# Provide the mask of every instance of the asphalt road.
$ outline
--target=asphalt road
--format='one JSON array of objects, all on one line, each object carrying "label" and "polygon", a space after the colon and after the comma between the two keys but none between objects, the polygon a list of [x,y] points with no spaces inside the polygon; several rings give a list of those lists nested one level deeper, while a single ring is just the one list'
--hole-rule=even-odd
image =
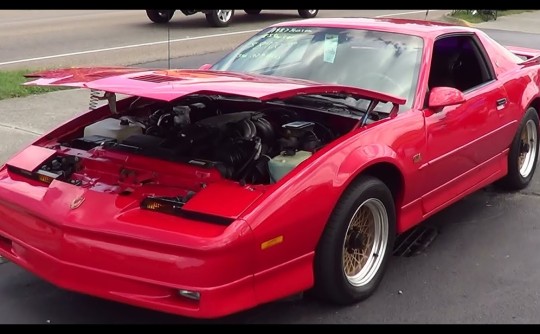
[{"label": "asphalt road", "polygon": [[[61,290],[10,263],[0,264],[0,323],[32,324],[89,323],[167,323],[171,324],[194,323],[278,323],[287,324],[310,323],[316,324],[375,323],[540,323],[540,257],[536,256],[540,243],[539,203],[540,199],[540,176],[536,175],[528,189],[515,193],[503,193],[492,187],[478,191],[428,220],[425,225],[437,227],[440,233],[431,246],[416,257],[393,257],[386,276],[376,294],[364,302],[348,307],[336,307],[323,304],[309,298],[271,303],[230,317],[212,321],[195,320],[146,310]],[[493,30],[486,30],[493,38],[506,44],[540,48],[539,35]],[[219,58],[223,52],[215,51],[201,56],[174,58],[171,62],[173,67],[196,67]],[[140,66],[165,67],[167,62],[140,61]]]}]

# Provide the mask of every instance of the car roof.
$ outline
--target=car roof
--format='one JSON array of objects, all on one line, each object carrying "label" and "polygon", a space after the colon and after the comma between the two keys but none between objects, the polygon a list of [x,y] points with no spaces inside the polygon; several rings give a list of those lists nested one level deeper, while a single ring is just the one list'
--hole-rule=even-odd
[{"label": "car roof", "polygon": [[373,18],[351,17],[343,17],[339,18],[318,18],[283,22],[273,25],[273,27],[291,26],[306,27],[328,27],[375,30],[400,33],[425,37],[435,37],[444,34],[456,32],[478,32],[478,30],[473,28],[448,23],[423,20],[388,18]]}]

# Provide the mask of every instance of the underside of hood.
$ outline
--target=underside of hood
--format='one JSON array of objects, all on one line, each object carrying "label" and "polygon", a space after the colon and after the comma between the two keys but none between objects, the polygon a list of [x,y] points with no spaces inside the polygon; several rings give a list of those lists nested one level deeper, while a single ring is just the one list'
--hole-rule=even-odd
[{"label": "underside of hood", "polygon": [[238,96],[266,101],[276,99],[285,99],[299,95],[312,94],[346,94],[359,98],[363,98],[400,105],[406,103],[404,99],[382,93],[349,86],[326,84],[306,80],[223,71],[174,69],[176,70],[154,69],[147,69],[128,67],[96,67],[92,68],[73,68],[50,70],[25,75],[32,80],[24,85],[76,87],[150,98],[165,101],[171,101],[184,96],[195,94],[218,94]]}]

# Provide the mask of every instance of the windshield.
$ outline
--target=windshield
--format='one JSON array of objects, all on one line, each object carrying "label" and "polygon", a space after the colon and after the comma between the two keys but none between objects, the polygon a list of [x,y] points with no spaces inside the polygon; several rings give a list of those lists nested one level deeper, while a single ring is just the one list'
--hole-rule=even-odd
[{"label": "windshield", "polygon": [[[216,70],[233,71],[304,79],[327,83],[353,86],[401,97],[407,100],[405,107],[411,107],[416,88],[421,59],[423,40],[417,36],[369,30],[311,27],[273,27],[261,31],[215,64],[212,69]],[[387,102],[387,107],[391,109],[391,104]]]}]

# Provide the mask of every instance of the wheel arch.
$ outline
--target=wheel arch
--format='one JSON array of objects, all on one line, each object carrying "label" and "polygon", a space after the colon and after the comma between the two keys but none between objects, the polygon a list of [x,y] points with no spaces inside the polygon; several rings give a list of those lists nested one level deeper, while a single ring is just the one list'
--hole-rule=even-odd
[{"label": "wheel arch", "polygon": [[536,111],[540,118],[540,94],[536,96],[531,100],[531,101],[525,110],[529,109],[527,108],[533,107]]},{"label": "wheel arch", "polygon": [[368,174],[378,178],[386,184],[391,191],[395,201],[401,199],[404,188],[404,175],[395,151],[390,147],[386,145],[367,145],[352,151],[343,161],[339,168],[336,179],[339,182],[343,180],[345,184],[343,188],[342,193],[357,179],[362,175]]},{"label": "wheel arch", "polygon": [[355,179],[362,175],[370,175],[379,179],[388,187],[392,194],[397,209],[398,205],[401,200],[404,188],[404,179],[403,175],[401,171],[396,165],[388,161],[384,161],[373,164],[366,168],[357,175],[356,174]]},{"label": "wheel arch", "polygon": [[523,116],[530,107],[534,107],[539,115],[540,117],[540,68],[536,66],[536,69],[531,69],[527,74],[523,75],[522,79],[526,79],[526,85],[525,89],[521,89],[519,95],[519,102],[523,108]]},{"label": "wheel arch", "polygon": [[[383,182],[389,189],[393,197],[396,210],[396,226],[399,231],[400,219],[399,209],[401,206],[405,188],[405,180],[403,171],[398,160],[395,152],[388,146],[378,146],[376,150],[373,150],[373,147],[367,151],[375,152],[379,152],[379,156],[371,156],[366,154],[366,147],[360,150],[356,150],[346,158],[340,168],[338,175],[347,175],[347,178],[339,196],[340,198],[353,183],[363,175],[369,175],[377,178]],[[338,180],[342,178],[338,176]]]},{"label": "wheel arch", "polygon": [[388,187],[392,195],[394,201],[396,218],[396,231],[400,230],[401,221],[400,216],[400,209],[405,188],[405,183],[403,173],[395,162],[387,160],[379,161],[362,168],[352,177],[348,185],[343,190],[342,194],[358,179],[362,176],[367,175],[377,178]]}]

